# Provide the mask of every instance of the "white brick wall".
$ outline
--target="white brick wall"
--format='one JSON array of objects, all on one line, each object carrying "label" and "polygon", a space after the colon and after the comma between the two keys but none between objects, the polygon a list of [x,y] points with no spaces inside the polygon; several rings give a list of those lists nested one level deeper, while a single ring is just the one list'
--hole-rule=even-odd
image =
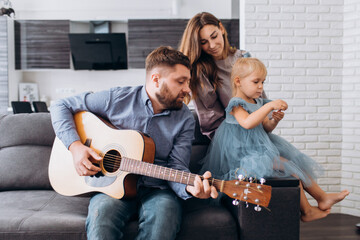
[{"label": "white brick wall", "polygon": [[346,188],[352,192],[346,201],[333,207],[332,212],[341,212],[360,216],[360,129],[360,101],[358,97],[360,88],[360,22],[359,18],[360,4],[358,0],[247,0],[246,5],[246,38],[246,49],[251,52],[253,56],[261,59],[268,68],[268,77],[266,81],[265,90],[270,99],[282,98],[289,103],[289,108],[286,112],[285,118],[274,132],[284,137],[305,153],[311,156],[324,167],[325,171],[323,176],[318,179],[318,183],[327,192],[339,191]]},{"label": "white brick wall", "polygon": [[344,45],[343,54],[343,76],[342,99],[343,129],[342,133],[343,137],[342,154],[342,186],[348,189],[352,192],[348,199],[347,198],[342,206],[341,211],[345,213],[352,214],[360,216],[360,130],[360,102],[359,98],[360,82],[360,2],[357,0],[344,0],[344,24],[343,30],[344,34],[343,41]]}]

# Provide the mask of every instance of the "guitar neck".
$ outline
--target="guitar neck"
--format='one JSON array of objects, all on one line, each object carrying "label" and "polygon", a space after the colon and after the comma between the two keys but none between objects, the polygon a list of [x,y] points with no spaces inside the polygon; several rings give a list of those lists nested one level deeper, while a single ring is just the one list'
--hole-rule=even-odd
[{"label": "guitar neck", "polygon": [[[123,157],[121,161],[120,168],[121,170],[132,173],[151,177],[165,180],[184,184],[194,186],[194,182],[196,175],[203,179],[203,177],[199,175],[179,170],[177,170],[157,165],[149,163],[139,161]],[[222,191],[222,186],[224,182],[223,180],[219,180],[214,178],[208,178],[209,184],[214,186],[218,191]]]}]

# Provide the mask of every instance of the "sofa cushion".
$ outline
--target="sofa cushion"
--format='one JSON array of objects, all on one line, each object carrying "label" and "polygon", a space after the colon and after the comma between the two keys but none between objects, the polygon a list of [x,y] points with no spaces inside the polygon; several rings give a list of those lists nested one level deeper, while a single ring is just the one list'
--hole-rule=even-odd
[{"label": "sofa cushion", "polygon": [[22,239],[22,236],[26,236],[26,239],[69,239],[64,236],[77,236],[73,239],[86,239],[85,226],[85,221],[87,214],[87,210],[89,198],[83,197],[64,197],[51,190],[36,190],[26,191],[10,191],[0,192],[1,199],[0,204],[1,213],[0,216],[0,239]]},{"label": "sofa cushion", "polygon": [[49,113],[34,113],[30,114],[0,115],[0,163],[2,167],[0,169],[0,190],[33,189],[52,189],[48,177],[48,167],[51,149],[55,136],[54,131],[52,127]]},{"label": "sofa cushion", "polygon": [[20,145],[35,145],[52,146],[55,136],[51,123],[50,113],[33,113],[31,114],[24,114],[4,115],[0,115],[0,130],[1,134],[0,139],[0,148],[2,148]]},{"label": "sofa cushion", "polygon": [[[215,239],[228,240],[233,240],[238,239],[237,225],[235,219],[232,217],[230,212],[225,209],[225,207],[214,204],[210,204],[210,199],[201,199],[191,198],[183,202],[183,218],[181,227],[176,239],[181,240]],[[138,220],[136,219],[127,224],[124,235],[124,240],[128,240],[135,239],[138,231]]]}]

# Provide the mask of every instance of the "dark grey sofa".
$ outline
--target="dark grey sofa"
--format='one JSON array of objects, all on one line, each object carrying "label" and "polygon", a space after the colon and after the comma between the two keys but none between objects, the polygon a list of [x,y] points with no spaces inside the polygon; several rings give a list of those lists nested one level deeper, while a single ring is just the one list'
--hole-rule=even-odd
[{"label": "dark grey sofa", "polygon": [[[34,113],[30,114],[0,115],[0,239],[86,239],[85,224],[89,197],[63,197],[52,190],[48,177],[48,165],[52,144],[55,136],[51,124],[49,113]],[[177,239],[278,239],[294,240],[299,239],[299,194],[298,181],[294,179],[269,181],[273,186],[273,195],[269,207],[271,211],[254,212],[252,206],[246,209],[244,203],[237,207],[231,206],[231,199],[224,199],[224,206],[211,206],[204,204],[204,201],[193,199],[184,202],[183,224]],[[196,139],[193,144],[191,166],[191,170],[195,171],[200,167],[198,163],[207,150],[208,140],[199,133],[197,128]],[[135,217],[127,226],[125,239],[133,239],[137,230],[137,221]]]}]

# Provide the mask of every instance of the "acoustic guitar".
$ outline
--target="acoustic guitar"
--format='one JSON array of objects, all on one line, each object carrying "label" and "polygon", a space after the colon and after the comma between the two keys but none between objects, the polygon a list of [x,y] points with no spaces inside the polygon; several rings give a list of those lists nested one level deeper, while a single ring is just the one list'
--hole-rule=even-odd
[{"label": "acoustic guitar", "polygon": [[[49,165],[49,174],[50,182],[55,191],[66,196],[72,196],[81,195],[93,192],[101,192],[118,199],[134,197],[136,193],[137,176],[142,175],[193,186],[196,174],[169,168],[153,164],[155,153],[155,145],[152,139],[146,135],[138,131],[132,130],[123,130],[115,129],[112,125],[89,112],[79,112],[74,115],[74,120],[76,128],[82,142],[87,146],[91,148],[99,154],[102,158],[98,165],[102,171],[92,176],[79,176],[75,169],[71,153],[58,138],[55,139],[51,154]],[[209,181],[218,191],[224,193],[235,200],[235,204],[241,201],[267,207],[271,197],[271,186],[241,180],[235,180],[227,181],[210,178]]]}]

